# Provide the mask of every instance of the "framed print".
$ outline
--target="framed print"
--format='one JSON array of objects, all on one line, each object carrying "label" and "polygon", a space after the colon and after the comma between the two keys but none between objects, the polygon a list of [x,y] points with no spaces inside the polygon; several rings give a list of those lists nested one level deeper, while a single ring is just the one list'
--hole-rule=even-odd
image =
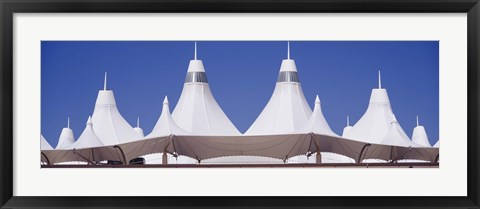
[{"label": "framed print", "polygon": [[254,2],[232,1],[88,1],[41,1],[2,1],[1,62],[2,66],[1,193],[1,208],[106,207],[191,208],[199,207],[262,208],[285,207],[352,208],[363,207],[478,208],[478,115],[479,1],[337,1],[262,1]]}]

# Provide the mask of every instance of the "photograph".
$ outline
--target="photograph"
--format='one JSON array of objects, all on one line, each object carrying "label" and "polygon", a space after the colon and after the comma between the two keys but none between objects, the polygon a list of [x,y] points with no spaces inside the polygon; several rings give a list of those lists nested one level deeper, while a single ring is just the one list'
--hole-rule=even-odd
[{"label": "photograph", "polygon": [[0,208],[276,208],[479,208],[479,139],[478,135],[480,0],[378,1],[367,0],[325,1],[242,1],[98,0],[80,1],[50,0],[22,1],[0,0],[1,25],[2,111],[0,182]]},{"label": "photograph", "polygon": [[412,41],[398,40],[385,41],[277,40],[189,40],[100,41],[90,40],[43,40],[41,44],[41,101],[40,166],[47,169],[58,168],[225,168],[248,168],[252,167],[271,168],[436,168],[440,168],[439,107],[439,40]]}]

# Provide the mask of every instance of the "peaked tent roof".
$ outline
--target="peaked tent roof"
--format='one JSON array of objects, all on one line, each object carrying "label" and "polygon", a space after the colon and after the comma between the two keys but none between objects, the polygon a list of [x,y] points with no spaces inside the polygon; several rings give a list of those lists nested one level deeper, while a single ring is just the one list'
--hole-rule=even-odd
[{"label": "peaked tent roof", "polygon": [[76,142],[72,145],[67,148],[72,149],[79,149],[95,147],[99,147],[104,145],[100,138],[96,135],[92,126],[94,126],[92,123],[92,118],[90,115],[87,121],[86,126],[84,130]]},{"label": "peaked tent roof", "polygon": [[[367,110],[357,123],[346,133],[344,137],[368,143],[380,144],[384,141],[395,144],[396,143],[402,143],[400,142],[393,142],[384,138],[391,132],[391,124],[396,120],[390,104],[389,97],[387,93],[386,89],[381,88],[380,71],[379,74],[379,89],[373,89],[371,95],[369,104]],[[397,130],[402,133],[405,133],[397,121]]]},{"label": "peaked tent roof", "polygon": [[189,133],[177,125],[170,115],[169,104],[167,96],[165,96],[165,98],[163,102],[163,105],[162,112],[158,120],[151,133],[146,136],[146,138],[151,138],[155,137],[168,136],[172,134],[175,135],[190,135],[190,133]]},{"label": "peaked tent roof", "polygon": [[41,135],[40,140],[40,146],[41,150],[53,150],[53,148],[44,137],[45,136]]},{"label": "peaked tent roof", "polygon": [[347,124],[345,128],[344,128],[342,133],[342,137],[346,137],[344,136],[352,129],[352,125],[351,127],[349,121],[349,116],[347,116]]},{"label": "peaked tent roof", "polygon": [[419,147],[421,146],[411,141],[407,135],[400,126],[394,115],[393,114],[393,119],[391,123],[390,128],[386,136],[381,140],[379,144],[387,145],[391,145],[405,147]]},{"label": "peaked tent roof", "polygon": [[282,62],[273,94],[261,113],[250,127],[245,134],[250,135],[259,135],[282,134],[290,133],[298,129],[305,124],[312,114],[312,112],[306,100],[298,78],[297,69],[294,60],[290,59],[290,50],[288,50],[288,56]]},{"label": "peaked tent roof", "polygon": [[329,125],[324,116],[322,111],[319,96],[318,98],[318,94],[316,97],[315,104],[313,112],[307,122],[300,128],[295,131],[297,133],[313,133],[325,135],[336,136],[338,137],[338,135],[332,131]]},{"label": "peaked tent roof", "polygon": [[412,141],[415,143],[425,147],[431,147],[431,145],[428,139],[428,136],[424,127],[424,126],[419,125],[418,119],[418,115],[417,117],[417,125],[413,130],[412,137]]},{"label": "peaked tent roof", "polygon": [[56,149],[62,149],[71,146],[75,141],[73,131],[69,126],[70,122],[70,120],[68,117],[67,122],[67,127],[63,128],[59,137],[58,143],[56,147]]},{"label": "peaked tent roof", "polygon": [[226,115],[216,101],[209,87],[209,86],[202,60],[196,60],[196,46],[195,49],[195,59],[190,61],[183,89],[178,102],[172,114],[172,117],[177,124],[185,130],[193,134],[200,135],[238,135],[242,134],[238,130]]},{"label": "peaked tent roof", "polygon": [[140,126],[139,118],[137,118],[137,126],[133,128],[143,139],[144,136],[144,132],[142,128]]},{"label": "peaked tent roof", "polygon": [[99,91],[96,102],[92,117],[92,121],[94,125],[93,129],[96,135],[100,138],[104,145],[114,145],[134,141],[141,139],[139,135],[133,128],[121,115],[117,108],[115,99],[114,94],[112,90],[107,90],[106,85],[106,73],[105,78],[104,89]]}]

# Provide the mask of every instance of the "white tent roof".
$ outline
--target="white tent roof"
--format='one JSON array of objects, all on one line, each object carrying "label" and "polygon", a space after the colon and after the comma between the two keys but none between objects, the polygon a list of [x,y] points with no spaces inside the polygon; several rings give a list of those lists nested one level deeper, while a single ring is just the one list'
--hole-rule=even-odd
[{"label": "white tent roof", "polygon": [[281,134],[290,133],[298,129],[304,125],[311,116],[312,112],[306,100],[298,78],[295,62],[288,55],[288,59],[283,60],[281,65],[279,74],[273,94],[265,107],[255,121],[245,133],[247,135],[260,135]]},{"label": "white tent roof", "polygon": [[172,134],[175,135],[190,135],[189,133],[177,125],[170,115],[169,104],[167,96],[166,96],[164,100],[163,105],[162,112],[157,122],[152,131],[146,138],[151,138],[155,137],[168,136]]},{"label": "white tent roof", "polygon": [[419,125],[418,119],[418,115],[417,117],[417,125],[413,130],[412,137],[412,141],[415,143],[425,147],[431,147],[431,145],[428,139],[428,136],[424,127],[424,126]]},{"label": "white tent roof", "polygon": [[113,91],[106,89],[106,77],[105,79],[104,90],[100,90],[98,94],[96,102],[94,111],[92,117],[92,121],[94,125],[93,129],[96,134],[101,140],[105,145],[112,145],[129,142],[141,139],[139,135],[125,119],[121,115],[117,108],[115,99]]},{"label": "white tent roof", "polygon": [[95,134],[94,129],[92,126],[96,126],[92,124],[92,117],[89,116],[88,120],[87,121],[86,126],[84,130],[76,142],[72,145],[66,148],[67,149],[81,149],[86,148],[103,146],[104,145],[100,138]]},{"label": "white tent roof", "polygon": [[320,100],[318,96],[318,94],[316,97],[315,104],[313,112],[307,122],[300,128],[295,131],[295,133],[313,133],[332,136],[338,136],[337,134],[332,131],[322,112]]},{"label": "white tent roof", "polygon": [[[381,144],[385,142],[389,144],[396,144],[398,143],[403,144],[399,141],[395,142],[391,140],[402,140],[404,131],[403,130],[396,120],[394,116],[386,89],[381,88],[380,71],[379,73],[379,89],[373,89],[371,95],[369,104],[367,110],[357,123],[346,133],[344,137],[368,143],[372,143]],[[388,134],[398,135],[398,134],[402,135],[393,139],[385,139]],[[393,130],[392,125],[393,121],[397,124]]]},{"label": "white tent roof", "polygon": [[351,127],[349,121],[349,116],[347,116],[347,124],[345,128],[344,128],[342,133],[342,137],[346,137],[344,136],[352,129],[352,125]]},{"label": "white tent roof", "polygon": [[391,123],[390,128],[386,136],[381,140],[379,144],[388,145],[400,146],[405,147],[420,147],[420,145],[416,144],[410,140],[406,133],[403,130],[400,126],[394,115]]},{"label": "white tent roof", "polygon": [[223,111],[216,101],[210,89],[202,61],[197,59],[195,54],[195,59],[190,61],[183,89],[178,102],[172,114],[172,117],[179,126],[190,133],[198,135],[240,135],[240,133]]},{"label": "white tent roof", "polygon": [[133,128],[143,139],[144,136],[144,132],[142,128],[140,126],[139,118],[137,118],[137,126]]},{"label": "white tent roof", "polygon": [[63,128],[59,137],[59,139],[56,149],[62,149],[71,146],[75,141],[74,137],[73,130],[69,128],[70,121],[68,117],[67,122],[67,127]]},{"label": "white tent roof", "polygon": [[44,137],[45,136],[41,135],[40,142],[41,150],[53,150],[53,148]]}]

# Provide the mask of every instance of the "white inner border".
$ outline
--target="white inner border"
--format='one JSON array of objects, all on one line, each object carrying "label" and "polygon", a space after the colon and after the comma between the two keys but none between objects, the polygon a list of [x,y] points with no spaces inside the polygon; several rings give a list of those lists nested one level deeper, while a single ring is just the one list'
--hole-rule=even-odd
[{"label": "white inner border", "polygon": [[[287,195],[298,196],[311,195],[330,196],[371,195],[388,196],[392,195],[407,196],[467,196],[467,163],[467,15],[463,14],[14,14],[14,196],[136,196],[191,195]],[[439,169],[387,169],[317,168],[305,169],[299,168],[207,169],[40,169],[39,162],[40,103],[40,40],[440,40],[440,115],[441,165]]]}]

